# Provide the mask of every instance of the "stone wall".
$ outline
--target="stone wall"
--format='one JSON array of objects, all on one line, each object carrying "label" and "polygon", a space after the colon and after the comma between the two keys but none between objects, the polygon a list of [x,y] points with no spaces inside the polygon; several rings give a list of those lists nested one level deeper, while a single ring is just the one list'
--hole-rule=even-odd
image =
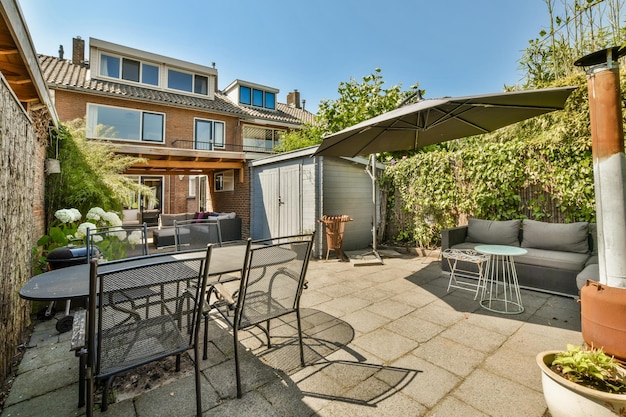
[{"label": "stone wall", "polygon": [[[42,155],[45,155],[45,138],[38,139],[33,123],[13,94],[4,78],[0,76],[0,234],[0,317],[0,382],[4,380],[10,371],[11,363],[17,352],[17,346],[24,342],[23,337],[29,322],[30,304],[19,297],[19,290],[32,274],[31,252],[37,239],[36,234],[44,230],[43,215],[43,164]],[[33,215],[36,208],[38,215]]]}]

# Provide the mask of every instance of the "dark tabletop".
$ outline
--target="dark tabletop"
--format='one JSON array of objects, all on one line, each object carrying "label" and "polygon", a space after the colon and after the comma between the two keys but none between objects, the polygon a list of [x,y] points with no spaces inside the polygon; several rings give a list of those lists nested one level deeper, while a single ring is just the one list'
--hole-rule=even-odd
[{"label": "dark tabletop", "polygon": [[[54,301],[81,298],[88,295],[89,285],[89,264],[81,264],[49,271],[31,278],[20,290],[20,297],[28,300],[39,301]],[[213,247],[209,268],[210,275],[214,276],[223,274],[239,272],[242,270],[247,245],[231,245],[233,246]],[[119,268],[125,268],[152,263],[160,259],[179,259],[187,256],[192,257],[197,256],[198,252],[174,252],[166,254],[147,256],[135,259],[131,258],[125,260],[99,264],[98,269],[104,272],[109,272]]]}]

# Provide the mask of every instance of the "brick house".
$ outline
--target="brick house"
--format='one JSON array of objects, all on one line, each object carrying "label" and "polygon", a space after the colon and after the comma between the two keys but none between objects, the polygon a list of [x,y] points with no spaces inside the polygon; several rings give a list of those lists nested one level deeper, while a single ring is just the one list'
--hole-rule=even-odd
[{"label": "brick house", "polygon": [[248,236],[250,228],[250,179],[248,162],[272,153],[282,134],[307,122],[312,123],[314,115],[302,108],[298,91],[289,92],[287,104],[278,103],[278,89],[237,79],[222,91],[218,90],[218,72],[214,65],[209,67],[175,59],[92,38],[89,39],[89,59],[85,60],[85,40],[74,38],[72,48],[72,60],[63,59],[61,47],[59,57],[43,56],[38,57],[61,122],[86,117],[86,138],[109,140],[119,146],[117,152],[147,158],[147,164],[133,166],[125,174],[153,189],[153,199],[135,195],[125,211],[126,218],[134,216],[154,227],[158,214],[201,211],[236,212],[242,219],[242,236]]}]

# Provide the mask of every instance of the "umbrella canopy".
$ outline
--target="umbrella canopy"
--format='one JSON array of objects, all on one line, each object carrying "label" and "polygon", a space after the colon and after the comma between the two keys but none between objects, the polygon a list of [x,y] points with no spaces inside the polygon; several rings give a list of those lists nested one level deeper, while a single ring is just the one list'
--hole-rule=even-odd
[{"label": "umbrella canopy", "polygon": [[353,156],[383,152],[409,150],[454,139],[487,133],[511,124],[536,116],[564,108],[565,102],[569,96],[577,87],[556,88],[460,97],[452,97],[433,99],[426,99],[391,111],[365,121],[326,137],[316,151],[314,155],[341,156]]}]

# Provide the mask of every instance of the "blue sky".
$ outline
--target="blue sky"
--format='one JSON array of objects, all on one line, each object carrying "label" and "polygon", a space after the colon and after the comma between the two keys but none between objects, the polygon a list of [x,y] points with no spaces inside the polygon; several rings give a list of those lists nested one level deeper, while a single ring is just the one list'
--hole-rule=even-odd
[{"label": "blue sky", "polygon": [[518,61],[529,42],[550,24],[544,0],[328,0],[307,1],[281,0],[176,1],[112,0],[93,3],[82,0],[19,0],[37,53],[58,56],[59,44],[64,46],[66,58],[71,58],[72,37],[79,36],[87,41],[91,37],[208,66],[215,62],[218,70],[219,88],[223,89],[236,78],[280,89],[278,100],[285,103],[287,93],[295,89],[299,90],[308,110],[315,112],[321,99],[337,99],[339,83],[354,78],[358,80],[381,67],[386,88],[399,83],[406,89],[416,82],[426,91],[426,97],[457,96],[498,92],[522,79]]}]

